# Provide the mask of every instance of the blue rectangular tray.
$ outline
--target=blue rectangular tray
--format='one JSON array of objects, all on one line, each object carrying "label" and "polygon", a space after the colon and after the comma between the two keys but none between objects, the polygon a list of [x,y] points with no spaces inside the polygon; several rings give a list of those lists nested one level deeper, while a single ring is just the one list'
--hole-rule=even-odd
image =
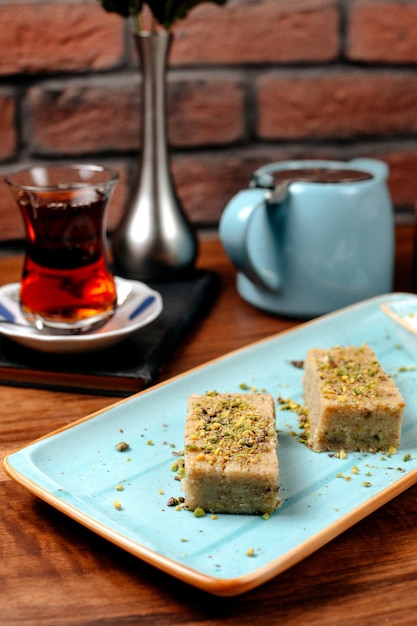
[{"label": "blue rectangular tray", "polygon": [[[92,530],[145,561],[182,580],[214,594],[228,596],[242,593],[272,578],[306,557],[417,481],[417,373],[410,355],[398,344],[387,317],[380,311],[380,304],[398,296],[392,294],[369,300],[315,320],[232,353],[120,402],[9,454],[4,461],[5,470],[13,479],[50,504]],[[277,410],[282,507],[267,520],[259,516],[220,515],[197,518],[191,512],[167,506],[168,498],[181,496],[180,486],[172,469],[176,452],[182,450],[187,400],[190,394],[215,389],[220,392],[238,392],[242,384],[302,403],[302,370],[295,367],[290,361],[303,360],[308,348],[364,344],[374,349],[384,369],[394,378],[406,402],[400,448],[395,455],[351,453],[344,459],[325,453],[314,453],[297,440],[298,423],[296,413]],[[130,445],[128,450],[119,453],[115,446],[122,439]]]}]

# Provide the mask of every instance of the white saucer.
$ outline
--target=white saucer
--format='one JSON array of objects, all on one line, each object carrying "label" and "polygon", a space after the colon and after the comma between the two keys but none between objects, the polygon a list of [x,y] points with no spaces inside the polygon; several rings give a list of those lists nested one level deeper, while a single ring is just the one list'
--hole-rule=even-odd
[{"label": "white saucer", "polygon": [[130,334],[151,322],[159,316],[163,308],[162,298],[160,294],[141,282],[117,277],[115,278],[118,297],[118,305],[114,316],[101,328],[85,334],[68,336],[64,335],[42,334],[30,325],[24,317],[21,311],[19,301],[20,283],[7,284],[0,288],[0,318],[15,322],[24,326],[0,324],[0,333],[14,341],[24,346],[38,351],[52,353],[73,353],[90,351],[104,348],[115,344],[125,338]]}]

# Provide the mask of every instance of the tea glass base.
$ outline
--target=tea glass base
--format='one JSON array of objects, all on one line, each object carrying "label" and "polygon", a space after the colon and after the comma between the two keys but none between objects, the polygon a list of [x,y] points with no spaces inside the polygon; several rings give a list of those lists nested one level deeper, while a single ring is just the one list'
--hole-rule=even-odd
[{"label": "tea glass base", "polygon": [[60,335],[76,335],[85,334],[102,328],[114,315],[115,309],[105,312],[105,314],[79,320],[66,320],[43,317],[36,313],[26,311],[22,308],[23,314],[29,323],[39,332],[47,334]]}]

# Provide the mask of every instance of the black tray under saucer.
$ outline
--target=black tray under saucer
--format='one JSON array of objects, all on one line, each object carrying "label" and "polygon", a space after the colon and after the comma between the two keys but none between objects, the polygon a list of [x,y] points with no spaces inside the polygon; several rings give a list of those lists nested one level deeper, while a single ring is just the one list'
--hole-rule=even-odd
[{"label": "black tray under saucer", "polygon": [[[96,352],[66,355],[43,353],[26,348],[5,337],[0,335],[0,384],[10,384],[20,386],[59,389],[69,391],[125,396],[139,391],[157,382],[160,371],[170,358],[192,324],[196,322],[208,312],[218,293],[219,277],[216,273],[204,270],[195,270],[189,277],[173,282],[148,284],[162,295],[164,307],[160,316],[150,324],[140,329],[118,344]],[[0,243],[0,257],[10,256],[23,252],[20,242]]]}]

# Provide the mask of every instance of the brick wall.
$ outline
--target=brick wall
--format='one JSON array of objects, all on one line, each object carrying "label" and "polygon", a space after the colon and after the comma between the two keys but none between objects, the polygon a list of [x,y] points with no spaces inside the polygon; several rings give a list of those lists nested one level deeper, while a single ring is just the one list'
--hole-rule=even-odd
[{"label": "brick wall", "polygon": [[[199,227],[216,225],[227,200],[246,184],[254,168],[265,163],[290,158],[326,158],[345,159],[367,155],[385,160],[390,166],[389,186],[399,218],[410,214],[417,199],[417,0],[230,0],[224,8],[207,2],[198,7],[176,26],[168,76],[169,137],[174,178],[186,212]],[[98,0],[0,0],[0,175],[35,162],[66,161],[88,161],[115,166],[122,174],[109,215],[110,229],[118,222],[126,200],[128,187],[137,170],[140,152],[140,74],[127,22],[118,16],[104,12]],[[20,218],[7,189],[0,183],[0,238],[15,237],[22,233]]]}]

